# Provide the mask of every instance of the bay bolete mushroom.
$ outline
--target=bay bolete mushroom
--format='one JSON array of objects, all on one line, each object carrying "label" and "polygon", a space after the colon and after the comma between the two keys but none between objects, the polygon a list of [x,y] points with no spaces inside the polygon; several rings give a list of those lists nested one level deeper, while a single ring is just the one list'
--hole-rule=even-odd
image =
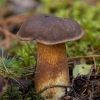
[{"label": "bay bolete mushroom", "polygon": [[[17,34],[18,38],[21,40],[25,41],[32,40],[36,40],[38,43],[38,54],[36,71],[35,78],[34,77],[35,88],[37,92],[38,93],[45,88],[51,86],[58,85],[62,85],[66,86],[69,85],[69,72],[67,58],[65,43],[66,42],[70,41],[77,40],[83,36],[84,32],[77,22],[72,19],[68,18],[59,18],[55,16],[46,14],[39,14],[41,15],[36,15],[30,18],[24,22],[19,31]],[[53,88],[49,88],[41,93],[42,96],[47,100],[57,100],[63,96],[65,95],[65,88],[59,87],[55,87]]]}]

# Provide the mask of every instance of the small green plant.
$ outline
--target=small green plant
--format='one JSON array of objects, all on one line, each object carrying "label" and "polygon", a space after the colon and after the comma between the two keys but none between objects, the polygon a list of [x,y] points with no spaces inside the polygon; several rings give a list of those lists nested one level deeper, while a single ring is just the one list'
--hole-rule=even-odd
[{"label": "small green plant", "polygon": [[3,50],[2,48],[2,56],[0,58],[0,74],[6,77],[10,77],[11,78],[24,76],[26,74],[31,72],[32,73],[33,73],[32,69],[30,72],[30,70],[25,68],[21,66],[19,66],[20,64],[18,63],[22,62],[21,58],[19,61],[17,57],[15,57],[9,58],[9,54],[7,57],[4,57]]}]

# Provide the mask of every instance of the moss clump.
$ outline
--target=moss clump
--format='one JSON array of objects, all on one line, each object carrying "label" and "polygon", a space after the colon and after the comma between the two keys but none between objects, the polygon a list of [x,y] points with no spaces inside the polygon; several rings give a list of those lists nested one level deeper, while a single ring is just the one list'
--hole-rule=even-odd
[{"label": "moss clump", "polygon": [[0,100],[22,100],[22,92],[20,91],[19,90],[17,87],[13,87],[11,84],[9,87],[8,85],[8,89],[5,91],[4,95],[0,98]]}]

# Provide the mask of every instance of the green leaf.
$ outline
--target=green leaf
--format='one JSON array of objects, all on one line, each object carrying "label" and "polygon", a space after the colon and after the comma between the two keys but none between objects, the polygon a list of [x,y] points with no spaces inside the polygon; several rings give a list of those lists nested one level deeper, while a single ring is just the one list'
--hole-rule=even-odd
[{"label": "green leaf", "polygon": [[92,66],[93,65],[89,65],[85,63],[84,64],[82,60],[81,63],[82,64],[75,65],[73,69],[73,77],[76,78],[79,74],[79,76],[84,75],[88,75],[91,70]]}]

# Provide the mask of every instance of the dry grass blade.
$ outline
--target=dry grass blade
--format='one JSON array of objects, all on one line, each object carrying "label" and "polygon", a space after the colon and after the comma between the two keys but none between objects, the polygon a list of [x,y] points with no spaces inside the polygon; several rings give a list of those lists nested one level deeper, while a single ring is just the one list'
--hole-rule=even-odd
[{"label": "dry grass blade", "polygon": [[6,66],[3,61],[0,55],[1,60],[0,58],[0,60],[4,67],[7,73],[10,74],[7,68],[6,67]]},{"label": "dry grass blade", "polygon": [[6,71],[1,68],[0,69],[0,70],[7,73]]},{"label": "dry grass blade", "polygon": [[11,76],[12,79],[16,81],[16,82],[22,86],[22,85],[19,81],[12,77]]}]

